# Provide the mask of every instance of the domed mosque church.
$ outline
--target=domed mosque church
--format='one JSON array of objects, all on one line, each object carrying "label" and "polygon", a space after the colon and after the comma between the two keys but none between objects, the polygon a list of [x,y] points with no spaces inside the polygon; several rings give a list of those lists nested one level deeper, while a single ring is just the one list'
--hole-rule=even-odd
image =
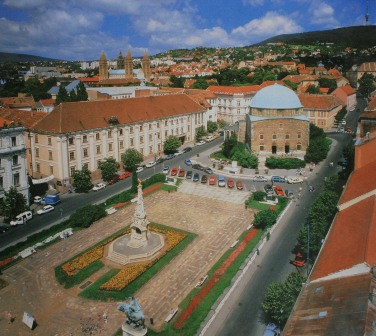
[{"label": "domed mosque church", "polygon": [[102,51],[99,62],[99,80],[102,84],[106,84],[106,82],[137,82],[150,81],[152,73],[151,74],[150,60],[146,51],[145,50],[144,55],[141,61],[141,69],[134,69],[133,64],[133,59],[130,50],[128,50],[125,59],[120,51],[117,61],[117,69],[109,69],[108,64],[105,53]]},{"label": "domed mosque church", "polygon": [[[261,156],[280,155],[280,156],[289,155],[296,157],[303,158],[306,152],[309,141],[309,120],[297,95],[294,91],[280,84],[274,84],[264,88],[257,92],[251,101],[250,108],[250,113],[246,117],[245,141],[248,145],[254,154]],[[242,133],[240,129],[239,135]]]}]

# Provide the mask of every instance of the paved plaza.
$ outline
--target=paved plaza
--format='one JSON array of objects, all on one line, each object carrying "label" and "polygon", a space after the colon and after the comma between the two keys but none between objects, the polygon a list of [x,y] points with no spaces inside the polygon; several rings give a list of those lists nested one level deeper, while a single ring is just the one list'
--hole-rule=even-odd
[{"label": "paved plaza", "polygon": [[[101,220],[90,227],[35,254],[3,272],[2,278],[10,284],[6,287],[0,290],[0,327],[1,335],[38,335],[42,336],[85,335],[111,335],[120,327],[125,315],[117,310],[117,302],[98,302],[79,298],[80,285],[68,290],[63,289],[55,280],[54,267],[132,222],[135,203]],[[247,227],[252,220],[253,213],[243,207],[248,193],[234,190],[224,199],[216,199],[213,189],[226,193],[230,190],[200,185],[199,195],[186,192],[191,188],[182,184],[181,191],[168,193],[160,190],[144,199],[146,212],[150,221],[196,233],[198,237],[176,258],[135,294],[144,311],[147,323],[153,318],[155,328],[159,329],[172,308],[176,308],[196,284],[200,277],[204,275]],[[22,321],[22,316],[25,311],[34,315],[38,325],[32,332]],[[105,267],[88,279],[94,281],[115,266],[104,259]],[[5,317],[8,310],[16,317],[14,322],[9,325]],[[108,318],[108,323],[102,317],[106,311]]]}]

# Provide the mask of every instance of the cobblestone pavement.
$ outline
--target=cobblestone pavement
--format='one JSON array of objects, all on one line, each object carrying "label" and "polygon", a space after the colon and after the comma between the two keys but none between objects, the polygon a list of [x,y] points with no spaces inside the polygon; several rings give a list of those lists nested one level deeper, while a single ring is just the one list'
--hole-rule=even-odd
[{"label": "cobblestone pavement", "polygon": [[[118,302],[96,302],[77,297],[80,290],[79,285],[66,291],[55,280],[54,267],[127,225],[131,223],[135,205],[133,204],[105,218],[88,228],[37,253],[3,272],[2,278],[10,284],[0,291],[0,334],[5,336],[28,335],[52,336],[79,335],[111,335],[116,332],[124,319],[124,315],[116,309]],[[201,276],[205,274],[231,244],[251,222],[252,211],[244,209],[244,202],[240,205],[207,197],[194,196],[179,192],[170,193],[158,192],[145,198],[145,208],[150,221],[197,233],[198,237],[176,258],[135,294],[145,313],[147,323],[153,317],[155,328],[161,328],[171,308],[175,308],[187,295]],[[38,326],[32,331],[21,321],[24,310],[34,315]],[[112,267],[112,264],[104,260],[106,268],[88,279],[94,281]],[[14,323],[8,324],[5,315],[9,310],[15,318]],[[103,320],[102,316],[105,311],[108,316],[108,324]],[[213,191],[208,187],[208,195]]]}]

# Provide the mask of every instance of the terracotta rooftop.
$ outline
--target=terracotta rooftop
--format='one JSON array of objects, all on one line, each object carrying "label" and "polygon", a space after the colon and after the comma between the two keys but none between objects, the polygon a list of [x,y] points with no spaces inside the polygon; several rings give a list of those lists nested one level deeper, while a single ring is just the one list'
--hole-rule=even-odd
[{"label": "terracotta rooftop", "polygon": [[27,128],[31,128],[38,122],[44,118],[48,115],[46,112],[41,112],[29,111],[21,110],[6,108],[0,108],[0,116],[6,120],[21,124]]},{"label": "terracotta rooftop", "polygon": [[202,112],[206,110],[200,105],[184,94],[174,94],[176,95],[153,96],[128,99],[110,100],[82,102],[62,103],[58,106],[33,128],[38,131],[57,133],[67,133],[106,127],[110,125],[108,121],[111,116],[117,116],[119,124],[127,124],[193,113]]},{"label": "terracotta rooftop", "polygon": [[[372,97],[366,108],[366,110],[373,111],[371,110],[376,110],[376,96],[374,97]],[[363,116],[363,115],[364,114],[360,115]]]},{"label": "terracotta rooftop", "polygon": [[56,101],[56,100],[51,98],[49,99],[41,99],[40,102],[42,104],[45,106],[48,105],[54,105]]},{"label": "terracotta rooftop", "polygon": [[358,69],[359,72],[376,72],[376,62],[364,62],[366,63],[362,63],[360,67]]},{"label": "terracotta rooftop", "polygon": [[20,108],[24,107],[36,110],[36,107],[34,99],[31,97],[3,97],[5,98],[0,98],[0,100],[6,107],[13,108]]},{"label": "terracotta rooftop", "polygon": [[260,88],[258,85],[253,85],[249,86],[241,86],[237,87],[229,86],[210,86],[206,89],[208,90],[218,94],[249,94],[257,92]]},{"label": "terracotta rooftop", "polygon": [[334,108],[337,106],[342,105],[342,103],[337,97],[330,95],[326,95],[306,94],[299,94],[298,96],[304,108],[317,109],[329,110]]}]

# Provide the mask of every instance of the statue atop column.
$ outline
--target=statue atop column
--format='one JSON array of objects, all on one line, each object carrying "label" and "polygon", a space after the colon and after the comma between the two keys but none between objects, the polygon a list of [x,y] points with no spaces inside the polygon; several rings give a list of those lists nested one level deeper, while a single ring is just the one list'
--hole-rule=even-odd
[{"label": "statue atop column", "polygon": [[131,236],[130,240],[127,245],[128,246],[134,248],[139,248],[146,245],[148,240],[149,234],[149,230],[148,226],[149,222],[145,211],[143,199],[142,182],[139,178],[138,181],[138,193],[137,204],[134,215],[133,219],[133,223],[131,225]]},{"label": "statue atop column", "polygon": [[144,314],[138,301],[134,297],[130,297],[129,302],[122,303],[118,305],[118,310],[124,312],[126,315],[126,319],[122,325],[123,335],[130,336],[139,336],[147,334],[147,329],[144,323],[145,321]]}]

